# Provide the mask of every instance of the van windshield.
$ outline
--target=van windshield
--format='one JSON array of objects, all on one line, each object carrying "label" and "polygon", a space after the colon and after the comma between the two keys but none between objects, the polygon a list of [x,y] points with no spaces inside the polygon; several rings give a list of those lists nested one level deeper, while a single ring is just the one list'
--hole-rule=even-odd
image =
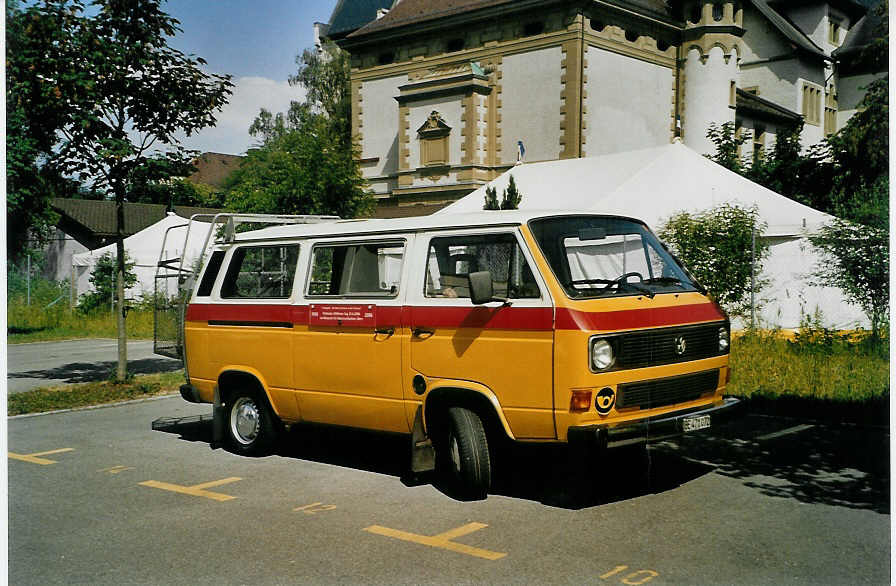
[{"label": "van windshield", "polygon": [[609,296],[646,295],[651,297],[656,294],[703,290],[643,223],[624,218],[591,216],[565,216],[534,220],[528,225],[557,278],[571,298],[589,298]]}]

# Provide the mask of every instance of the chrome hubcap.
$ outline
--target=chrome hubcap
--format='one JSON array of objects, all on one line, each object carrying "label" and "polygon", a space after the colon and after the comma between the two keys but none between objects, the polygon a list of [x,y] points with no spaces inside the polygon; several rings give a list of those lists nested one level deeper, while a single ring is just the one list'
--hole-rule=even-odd
[{"label": "chrome hubcap", "polygon": [[235,438],[242,444],[250,444],[255,440],[258,434],[259,426],[259,411],[254,401],[245,397],[239,398],[231,411],[231,429]]}]

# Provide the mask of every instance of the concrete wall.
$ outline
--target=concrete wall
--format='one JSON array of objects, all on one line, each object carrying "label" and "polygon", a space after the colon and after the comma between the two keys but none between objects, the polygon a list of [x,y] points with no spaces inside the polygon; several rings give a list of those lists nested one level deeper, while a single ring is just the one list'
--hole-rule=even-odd
[{"label": "concrete wall", "polygon": [[672,134],[672,114],[675,86],[674,72],[669,68],[590,46],[587,52],[587,82],[585,88],[585,124],[583,153],[587,156],[591,156],[668,144]]},{"label": "concrete wall", "polygon": [[786,7],[781,10],[784,15],[787,16],[796,27],[805,34],[817,45],[821,48],[827,46],[827,2],[821,2],[814,4],[808,4],[800,6]]},{"label": "concrete wall", "polygon": [[41,275],[48,279],[59,281],[70,279],[72,268],[71,264],[72,256],[89,250],[73,238],[58,228],[55,228],[52,236],[46,247],[46,260]]},{"label": "concrete wall", "polygon": [[715,45],[709,52],[705,64],[701,58],[699,49],[692,49],[688,52],[684,70],[686,87],[684,94],[684,108],[682,124],[682,139],[686,145],[702,154],[710,154],[715,152],[715,145],[705,137],[710,124],[721,125],[735,120],[735,110],[730,105],[731,80],[738,81],[737,52],[733,50],[730,59],[725,64],[724,51]]},{"label": "concrete wall", "polygon": [[869,74],[854,76],[842,77],[837,80],[838,94],[838,109],[837,122],[838,128],[842,128],[851,117],[857,112],[858,106],[865,94],[865,88],[878,76]]},{"label": "concrete wall", "polygon": [[522,140],[526,150],[525,161],[530,162],[558,159],[560,155],[561,119],[561,68],[562,52],[559,46],[504,57],[501,66],[502,78],[501,111],[501,141],[503,147],[499,157],[499,162],[512,163],[517,160],[517,141]]},{"label": "concrete wall", "polygon": [[746,31],[742,39],[742,46],[743,50],[742,63],[748,63],[760,59],[767,59],[789,53],[790,50],[783,36],[772,23],[748,4],[743,10],[743,27]]},{"label": "concrete wall", "polygon": [[[395,98],[399,93],[399,86],[406,84],[408,80],[407,75],[402,75],[367,81],[361,83],[361,141],[362,159],[379,157],[379,161],[361,166],[364,177],[371,178],[392,174],[398,171],[398,104]],[[389,188],[387,182],[380,181],[372,183],[375,193],[387,193]]]}]

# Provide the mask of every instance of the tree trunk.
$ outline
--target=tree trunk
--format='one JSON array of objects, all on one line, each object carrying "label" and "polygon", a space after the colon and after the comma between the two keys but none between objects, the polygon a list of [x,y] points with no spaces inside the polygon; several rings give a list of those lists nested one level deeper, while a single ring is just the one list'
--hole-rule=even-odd
[{"label": "tree trunk", "polygon": [[118,358],[116,378],[119,382],[127,379],[127,358],[126,313],[124,293],[125,273],[124,224],[124,199],[122,195],[116,193],[116,213],[117,217],[116,224],[117,229],[116,242],[116,300],[118,305],[116,314],[117,318],[118,348]]}]

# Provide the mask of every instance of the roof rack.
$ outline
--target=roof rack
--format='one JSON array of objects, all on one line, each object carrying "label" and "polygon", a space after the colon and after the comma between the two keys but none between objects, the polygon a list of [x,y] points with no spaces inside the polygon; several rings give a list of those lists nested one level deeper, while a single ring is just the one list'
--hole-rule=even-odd
[{"label": "roof rack", "polygon": [[[155,274],[154,353],[177,358],[183,358],[183,327],[184,311],[192,292],[196,275],[201,269],[213,235],[216,243],[234,241],[240,225],[249,224],[283,225],[296,224],[312,224],[338,221],[339,216],[224,213],[200,213],[191,215],[189,222],[168,228],[164,235]],[[191,234],[195,222],[210,224],[197,259],[190,259],[190,265],[184,267]],[[173,258],[166,258],[166,248],[171,231],[186,228],[183,244]]]}]

